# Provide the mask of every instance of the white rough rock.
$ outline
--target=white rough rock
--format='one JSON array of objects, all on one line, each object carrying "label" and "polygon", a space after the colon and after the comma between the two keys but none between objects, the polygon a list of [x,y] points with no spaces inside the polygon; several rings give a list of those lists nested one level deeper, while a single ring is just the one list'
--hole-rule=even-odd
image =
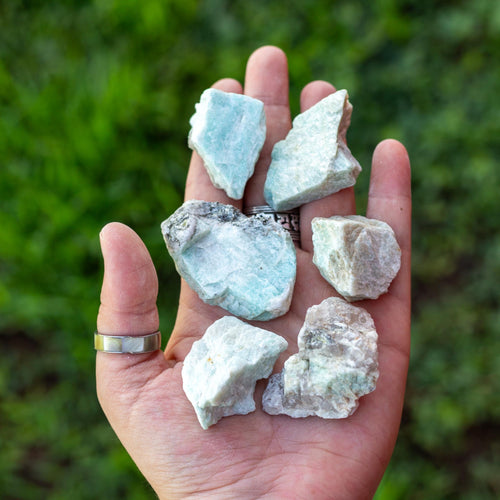
[{"label": "white rough rock", "polygon": [[320,304],[309,308],[306,315],[305,322],[298,336],[299,352],[286,361],[282,372],[272,376],[263,395],[263,410],[272,415],[284,414],[297,418],[315,415],[323,418],[336,419],[348,417],[357,409],[359,398],[375,389],[378,373],[377,335],[373,321],[368,312],[341,299],[332,297],[325,300]]},{"label": "white rough rock", "polygon": [[226,316],[213,323],[206,331],[203,337],[194,343],[191,350],[185,359],[182,370],[183,388],[195,411],[202,428],[206,429],[224,417],[237,414],[247,414],[255,410],[255,403],[253,397],[256,381],[268,377],[279,354],[285,350],[288,344],[285,339],[269,331],[252,326],[232,316]]},{"label": "white rough rock", "polygon": [[314,218],[312,222],[314,253],[313,261],[320,271],[322,275],[346,300],[351,301],[366,299],[375,299],[387,291],[392,281],[399,271],[401,260],[401,251],[392,228],[384,222],[360,216],[334,216],[329,218]]},{"label": "white rough rock", "polygon": [[272,153],[272,161],[269,167],[264,189],[264,195],[267,202],[275,210],[288,210],[321,198],[354,185],[362,168],[351,153],[346,143],[346,133],[349,126],[352,109],[346,90],[340,90],[323,99],[311,108],[300,114],[294,119],[292,128],[285,139],[275,144]]}]

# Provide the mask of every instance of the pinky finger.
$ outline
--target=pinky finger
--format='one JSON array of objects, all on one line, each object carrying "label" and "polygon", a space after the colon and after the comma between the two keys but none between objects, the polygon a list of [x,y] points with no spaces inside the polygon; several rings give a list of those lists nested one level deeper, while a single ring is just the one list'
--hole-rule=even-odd
[{"label": "pinky finger", "polygon": [[411,175],[409,158],[406,150],[402,144],[395,140],[388,139],[380,143],[375,150],[373,156],[367,212],[367,217],[384,221],[392,227],[402,251],[402,260],[400,273],[391,287],[391,292],[403,299],[408,299],[410,292],[411,224]]}]

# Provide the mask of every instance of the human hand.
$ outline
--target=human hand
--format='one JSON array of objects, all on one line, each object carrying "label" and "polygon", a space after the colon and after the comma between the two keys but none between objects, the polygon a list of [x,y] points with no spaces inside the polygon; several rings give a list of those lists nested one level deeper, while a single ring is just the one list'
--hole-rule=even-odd
[{"label": "human hand", "polygon": [[[192,407],[182,390],[181,370],[182,362],[195,340],[199,339],[210,324],[227,313],[219,308],[207,305],[182,281],[178,316],[165,352],[131,355],[97,353],[97,391],[102,408],[119,438],[160,498],[273,499],[362,499],[373,497],[392,453],[400,424],[410,347],[410,281],[411,217],[410,170],[407,152],[400,143],[389,139],[378,145],[373,154],[367,216],[385,221],[393,228],[402,251],[401,269],[387,293],[376,300],[355,303],[370,311],[379,335],[379,378],[375,392],[362,398],[356,412],[345,420],[327,420],[316,417],[293,419],[287,416],[270,416],[262,411],[260,403],[265,381],[258,382],[255,397],[258,410],[248,415],[225,418],[207,430],[202,430]],[[156,301],[158,282],[150,256],[138,236],[126,226],[112,222],[100,234],[105,270],[97,327],[100,333],[113,335],[141,335],[158,330],[159,322]],[[288,73],[286,57],[277,47],[262,47],[250,57],[246,71],[244,93],[262,100],[265,104],[267,127],[266,143],[242,201],[235,202],[213,186],[198,155],[193,153],[186,186],[186,198],[230,203],[238,207],[264,205],[263,187],[273,144],[285,137],[291,125],[288,97]],[[316,216],[355,214],[354,190],[349,188],[301,207],[301,248],[297,248],[297,278],[290,311],[280,318],[255,324],[284,336],[290,345],[275,367],[278,371],[286,358],[297,350],[296,340],[307,309],[336,293],[321,276],[312,262],[311,219]],[[301,111],[305,110],[335,90],[329,83],[318,81],[306,85],[301,94]],[[213,86],[222,90],[241,93],[243,89],[238,82],[225,78]]]}]

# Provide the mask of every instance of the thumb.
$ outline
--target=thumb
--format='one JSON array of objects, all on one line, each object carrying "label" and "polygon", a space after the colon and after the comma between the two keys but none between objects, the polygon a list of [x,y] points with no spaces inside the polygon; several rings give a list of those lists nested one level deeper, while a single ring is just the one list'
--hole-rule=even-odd
[{"label": "thumb", "polygon": [[157,331],[159,323],[156,302],[158,290],[158,282],[155,270],[149,254],[145,246],[136,233],[128,227],[119,223],[110,223],[103,228],[100,234],[101,247],[104,260],[104,276],[101,294],[101,304],[97,321],[98,331],[103,334],[141,335]]},{"label": "thumb", "polygon": [[[136,233],[128,227],[119,223],[110,223],[103,228],[100,235],[101,248],[104,260],[104,276],[101,294],[101,303],[97,320],[97,329],[100,334],[135,336],[149,334],[157,331],[159,327],[158,313],[156,303],[158,288],[158,281],[152,260],[144,244]],[[97,393],[100,403],[110,422],[117,432],[126,425],[127,415],[139,392],[147,382],[164,370],[165,362],[162,350],[150,353],[140,354],[117,354],[98,352],[96,362]]]}]

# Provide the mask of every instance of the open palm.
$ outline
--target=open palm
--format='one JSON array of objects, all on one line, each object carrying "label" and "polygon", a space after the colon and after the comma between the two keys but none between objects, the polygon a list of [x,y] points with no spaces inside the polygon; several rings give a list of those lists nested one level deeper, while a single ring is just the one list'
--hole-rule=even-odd
[{"label": "open palm", "polygon": [[[97,386],[100,403],[119,438],[160,498],[274,499],[365,499],[373,495],[389,461],[399,428],[409,356],[410,320],[410,236],[411,223],[410,170],[406,151],[399,142],[388,140],[378,145],[373,156],[367,216],[385,221],[393,227],[402,250],[402,266],[388,293],[377,300],[358,303],[372,314],[379,336],[379,379],[376,390],[363,398],[355,414],[344,420],[326,420],[315,417],[293,419],[287,416],[270,416],[262,411],[260,403],[265,381],[258,382],[255,398],[258,410],[248,415],[225,418],[205,431],[201,429],[191,405],[182,391],[181,369],[182,362],[194,341],[200,338],[208,326],[227,312],[206,304],[183,282],[176,324],[165,351],[139,355],[97,354]],[[156,301],[158,282],[150,256],[138,236],[126,226],[112,222],[100,232],[105,271],[97,329],[104,334],[139,335],[157,331],[159,323]],[[254,174],[248,185],[242,202],[235,202],[213,187],[198,155],[193,153],[186,188],[186,198],[231,203],[239,208],[264,204],[263,186],[272,148],[275,142],[284,138],[291,126],[288,98],[288,69],[285,55],[276,47],[262,47],[249,58],[245,80],[244,93],[262,100],[266,106],[267,138]],[[301,244],[297,251],[297,277],[291,309],[284,317],[254,324],[280,334],[288,340],[290,346],[275,366],[279,371],[285,359],[297,350],[296,339],[308,307],[336,294],[312,263],[311,219],[316,216],[346,215],[356,213],[353,189],[345,190],[301,207]],[[329,83],[318,81],[306,85],[301,96],[301,109],[305,110],[335,90]],[[215,88],[238,93],[244,91],[238,82],[226,79],[216,83]]]}]

